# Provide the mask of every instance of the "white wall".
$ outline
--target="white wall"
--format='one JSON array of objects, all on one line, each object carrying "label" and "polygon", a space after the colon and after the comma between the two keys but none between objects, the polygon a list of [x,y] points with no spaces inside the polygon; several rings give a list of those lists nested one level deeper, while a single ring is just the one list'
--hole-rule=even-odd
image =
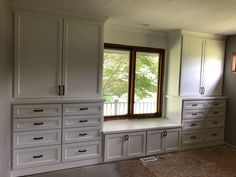
[{"label": "white wall", "polygon": [[226,44],[226,51],[225,66],[224,85],[224,95],[229,97],[228,98],[227,112],[226,119],[226,142],[228,143],[236,146],[236,100],[236,73],[232,73],[231,70],[231,60],[232,51],[236,51],[236,35],[228,38]]},{"label": "white wall", "polygon": [[9,176],[9,171],[8,164],[7,166],[10,156],[10,104],[9,102],[11,89],[10,88],[11,81],[10,76],[10,69],[9,45],[9,41],[10,41],[8,36],[10,31],[8,27],[10,26],[9,23],[10,17],[8,0],[0,0],[0,177],[5,177]]}]

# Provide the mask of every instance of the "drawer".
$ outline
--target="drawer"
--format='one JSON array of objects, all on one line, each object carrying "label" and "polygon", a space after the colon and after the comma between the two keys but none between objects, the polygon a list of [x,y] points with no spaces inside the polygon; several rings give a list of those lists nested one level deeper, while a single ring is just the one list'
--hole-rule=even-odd
[{"label": "drawer", "polygon": [[57,146],[48,146],[44,147],[30,148],[17,150],[13,150],[13,169],[17,169],[31,167],[54,164],[59,163],[60,163],[61,159],[61,148],[58,144]]},{"label": "drawer", "polygon": [[210,108],[226,108],[226,100],[207,100],[207,106],[205,107]]},{"label": "drawer", "polygon": [[205,133],[205,139],[206,141],[219,140],[223,140],[224,138],[224,129],[222,128],[223,129],[219,129],[207,130]]},{"label": "drawer", "polygon": [[14,133],[13,136],[13,148],[18,148],[33,147],[40,146],[51,145],[60,144],[61,142],[61,130],[48,130],[46,131],[38,131],[22,132]]},{"label": "drawer", "polygon": [[205,107],[206,102],[204,101],[184,101],[183,106],[184,109],[204,109]]},{"label": "drawer", "polygon": [[92,141],[94,142],[90,142],[71,144],[63,145],[62,148],[62,161],[64,162],[71,161],[75,161],[87,159],[97,158],[101,158],[101,141]]},{"label": "drawer", "polygon": [[37,130],[54,129],[62,128],[61,127],[61,117],[50,117],[48,118],[32,118],[22,119],[18,118],[13,120],[13,130],[16,131],[22,131]]},{"label": "drawer", "polygon": [[205,128],[204,127],[205,122],[203,120],[201,121],[186,121],[186,119],[183,123],[184,125],[183,126],[183,130],[193,130]]},{"label": "drawer", "polygon": [[196,132],[190,131],[185,131],[187,132],[183,132],[182,141],[182,145],[186,145],[198,143],[202,143],[203,141],[204,133],[201,131]]},{"label": "drawer", "polygon": [[13,118],[19,118],[36,117],[40,117],[61,116],[62,109],[62,105],[60,104],[34,104],[30,105],[13,105]]},{"label": "drawer", "polygon": [[204,119],[205,117],[205,110],[184,110],[183,113],[183,119]]},{"label": "drawer", "polygon": [[64,129],[63,132],[63,143],[81,142],[82,141],[100,140],[101,140],[101,127],[89,127],[85,128],[80,128]]},{"label": "drawer", "polygon": [[63,117],[63,127],[66,128],[78,127],[93,126],[97,126],[101,125],[101,115],[91,115],[87,116],[67,116]]},{"label": "drawer", "polygon": [[206,118],[215,118],[219,117],[224,118],[225,116],[225,109],[207,109],[206,112]]},{"label": "drawer", "polygon": [[79,104],[63,104],[63,115],[92,115],[97,114],[101,115],[102,108],[102,104],[100,103],[81,103]]},{"label": "drawer", "polygon": [[225,121],[225,119],[210,119],[206,120],[206,126],[207,128],[211,128],[224,127]]}]

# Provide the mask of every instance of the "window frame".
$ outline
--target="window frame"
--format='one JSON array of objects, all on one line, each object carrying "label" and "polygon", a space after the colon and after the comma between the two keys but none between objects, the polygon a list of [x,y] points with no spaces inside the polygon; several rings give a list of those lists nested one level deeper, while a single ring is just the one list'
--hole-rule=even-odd
[{"label": "window frame", "polygon": [[[106,121],[111,120],[128,119],[137,118],[157,118],[162,116],[163,93],[163,89],[164,69],[164,63],[165,51],[164,49],[154,48],[136,46],[124,45],[108,43],[104,43],[104,49],[121,50],[129,51],[130,54],[129,59],[129,70],[128,91],[128,111],[126,115],[122,115],[104,116],[104,120]],[[136,53],[139,52],[143,52],[158,53],[159,55],[159,64],[158,68],[159,68],[158,72],[157,89],[157,105],[156,110],[158,110],[154,113],[136,114],[134,114],[134,105],[135,85],[136,64]]]}]

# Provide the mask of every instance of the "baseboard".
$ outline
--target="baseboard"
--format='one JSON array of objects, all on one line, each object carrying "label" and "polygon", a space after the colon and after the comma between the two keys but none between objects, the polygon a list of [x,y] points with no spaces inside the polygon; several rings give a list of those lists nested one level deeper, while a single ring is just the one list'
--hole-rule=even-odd
[{"label": "baseboard", "polygon": [[232,148],[236,149],[236,146],[235,145],[231,145],[231,144],[225,142],[224,144]]}]

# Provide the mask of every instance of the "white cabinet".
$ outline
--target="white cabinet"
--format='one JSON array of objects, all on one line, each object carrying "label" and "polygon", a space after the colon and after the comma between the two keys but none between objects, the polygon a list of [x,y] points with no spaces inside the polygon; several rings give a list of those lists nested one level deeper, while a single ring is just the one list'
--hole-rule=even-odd
[{"label": "white cabinet", "polygon": [[104,160],[105,162],[118,160],[136,157],[140,157],[145,155],[146,139],[146,131],[140,131],[142,132],[126,133],[121,133],[115,134],[105,135],[105,143]]},{"label": "white cabinet", "polygon": [[181,130],[179,129],[169,129],[167,130],[155,130],[147,131],[147,148],[146,155],[159,154],[159,153],[168,152],[178,151],[179,150],[180,142]]},{"label": "white cabinet", "polygon": [[194,96],[218,96],[222,95],[222,84],[224,61],[224,55],[225,45],[224,38],[220,36],[205,34],[201,34],[186,32],[181,31],[177,33],[169,35],[169,55],[167,87],[167,94],[173,96],[185,96],[189,97]]},{"label": "white cabinet", "polygon": [[63,16],[50,15],[31,13],[27,13],[19,11],[15,13],[15,42],[14,46],[15,52],[15,64],[14,87],[14,98],[48,98],[64,96],[65,97],[90,98],[99,97],[101,92],[101,64],[103,44],[102,37],[104,19],[88,19],[84,20],[79,18],[70,18]]}]

